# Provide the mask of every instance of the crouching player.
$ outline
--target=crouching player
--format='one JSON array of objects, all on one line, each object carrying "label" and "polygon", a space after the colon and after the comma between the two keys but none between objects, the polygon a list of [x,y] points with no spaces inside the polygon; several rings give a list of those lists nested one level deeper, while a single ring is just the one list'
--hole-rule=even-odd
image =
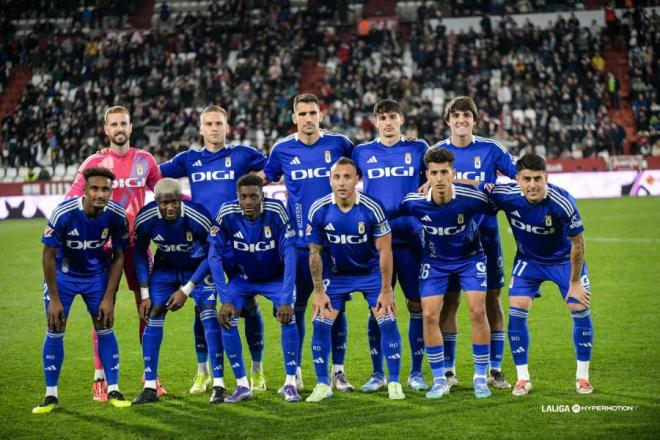
[{"label": "crouching player", "polygon": [[[59,204],[52,214],[42,237],[43,248],[43,268],[45,280],[44,298],[48,323],[48,328],[43,348],[43,364],[46,383],[46,396],[44,402],[31,411],[35,414],[49,413],[58,406],[58,382],[64,355],[63,340],[70,308],[76,295],[80,294],[85,302],[98,335],[99,351],[108,385],[108,400],[114,407],[128,407],[131,403],[125,400],[118,387],[119,365],[119,354],[117,340],[112,329],[114,321],[114,297],[120,279],[124,261],[123,249],[128,242],[128,228],[125,210],[110,200],[114,175],[108,168],[93,167],[83,171],[85,183],[83,196],[69,199]],[[111,261],[103,250],[104,245],[111,239],[113,255]]]},{"label": "crouching player", "polygon": [[[276,310],[276,317],[281,325],[281,340],[286,376],[285,383],[281,391],[287,402],[301,402],[296,386],[296,374],[299,345],[294,313],[296,260],[295,247],[295,232],[291,227],[284,205],[279,201],[263,197],[263,179],[254,175],[244,175],[237,182],[237,200],[223,204],[216,219],[220,231],[211,236],[211,246],[209,257],[212,275],[222,302],[218,317],[222,325],[222,338],[225,350],[238,384],[232,395],[224,400],[228,403],[235,403],[252,397],[252,391],[247,379],[242,353],[242,346],[238,329],[240,311],[259,294],[271,300]],[[222,264],[222,249],[230,243],[234,254],[234,263],[238,272],[226,285]]]},{"label": "crouching player", "polygon": [[404,198],[400,208],[401,215],[411,215],[419,220],[422,228],[424,253],[420,270],[420,294],[422,299],[424,342],[434,380],[432,389],[426,394],[426,398],[439,398],[449,393],[449,385],[445,376],[443,339],[439,326],[440,315],[444,304],[444,296],[453,282],[465,292],[472,323],[472,346],[474,369],[473,385],[475,398],[485,398],[491,395],[487,385],[486,375],[489,363],[490,331],[485,308],[487,280],[485,256],[480,240],[477,221],[482,214],[495,212],[494,207],[483,193],[469,186],[452,183],[457,173],[454,167],[454,154],[445,148],[433,147],[425,154],[426,172],[430,187],[427,196],[411,193]]},{"label": "crouching player", "polygon": [[[157,371],[165,317],[168,310],[175,311],[183,307],[189,295],[193,297],[196,308],[200,313],[210,353],[213,378],[213,390],[210,400],[211,404],[224,402],[224,389],[220,328],[215,311],[216,297],[214,287],[201,282],[209,272],[207,263],[208,237],[214,223],[205,208],[193,202],[182,200],[181,186],[177,180],[165,177],[155,185],[155,200],[141,209],[136,218],[135,233],[136,271],[141,288],[142,300],[140,307],[140,316],[148,322],[143,337],[143,352],[145,379],[144,390],[134,399],[133,404],[143,404],[159,400],[156,389]],[[153,272],[149,275],[147,251],[152,240],[156,247]]]},{"label": "crouching player", "polygon": [[309,264],[314,286],[313,301],[313,321],[312,354],[318,383],[306,402],[318,402],[333,395],[327,366],[331,347],[331,330],[335,319],[343,309],[347,294],[355,291],[362,292],[377,320],[381,333],[381,348],[388,366],[388,390],[390,399],[399,400],[405,398],[399,379],[401,356],[401,340],[396,321],[396,307],[391,283],[393,266],[391,243],[391,230],[381,202],[356,191],[358,180],[356,165],[351,159],[341,158],[331,167],[330,180],[332,193],[315,201],[310,209],[306,234],[310,249]]},{"label": "crouching player", "polygon": [[517,161],[516,184],[494,185],[488,196],[505,212],[514,235],[518,251],[514,261],[509,288],[509,319],[508,330],[510,345],[517,371],[517,381],[512,393],[515,397],[528,394],[532,388],[528,368],[528,356],[530,341],[527,319],[534,298],[540,297],[540,284],[545,281],[556,283],[573,317],[573,337],[577,358],[576,389],[579,394],[588,394],[594,391],[589,381],[589,369],[593,340],[593,327],[590,315],[590,295],[587,268],[584,258],[583,224],[573,197],[563,189],[548,183],[545,160],[538,155],[528,154]]}]

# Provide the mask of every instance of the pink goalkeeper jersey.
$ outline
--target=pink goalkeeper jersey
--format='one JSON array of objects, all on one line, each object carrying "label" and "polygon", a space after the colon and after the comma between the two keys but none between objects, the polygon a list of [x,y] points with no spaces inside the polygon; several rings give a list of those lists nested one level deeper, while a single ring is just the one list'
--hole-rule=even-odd
[{"label": "pink goalkeeper jersey", "polygon": [[142,150],[130,147],[125,154],[120,155],[110,149],[105,153],[96,153],[88,157],[81,165],[74,181],[66,196],[68,198],[84,195],[84,177],[82,173],[85,169],[93,167],[104,167],[110,169],[115,174],[116,179],[113,183],[113,190],[111,199],[123,207],[127,214],[131,239],[132,242],[134,227],[134,221],[138,211],[145,205],[146,189],[153,190],[157,182],[161,177],[159,169],[152,155]]}]

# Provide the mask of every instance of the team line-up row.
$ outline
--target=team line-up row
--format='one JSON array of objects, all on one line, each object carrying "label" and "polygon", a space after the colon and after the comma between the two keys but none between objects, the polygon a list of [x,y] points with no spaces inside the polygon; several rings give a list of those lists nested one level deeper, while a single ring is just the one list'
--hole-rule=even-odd
[{"label": "team line-up row", "polygon": [[[295,97],[292,117],[298,132],[277,142],[268,159],[250,147],[225,145],[226,111],[211,105],[201,113],[200,128],[205,148],[183,152],[158,168],[149,153],[129,147],[131,127],[128,111],[122,107],[108,108],[104,121],[111,148],[85,160],[66,200],[53,213],[44,234],[45,301],[49,327],[44,345],[43,357],[47,388],[45,401],[32,412],[48,413],[58,405],[57,386],[63,355],[62,337],[73,296],[81,292],[96,328],[94,398],[121,407],[131,405],[118,390],[119,355],[113,330],[114,298],[123,268],[136,298],[143,325],[144,389],[132,403],[154,402],[165,393],[156,373],[166,311],[179,309],[190,295],[195,301],[198,368],[191,394],[212,388],[211,403],[238,402],[267,387],[261,363],[263,351],[263,323],[255,298],[258,293],[272,300],[281,329],[286,379],[280,392],[288,402],[301,401],[302,379],[301,364],[307,302],[312,298],[313,319],[312,358],[318,382],[306,400],[314,403],[333,395],[333,390],[353,391],[343,368],[347,330],[344,304],[352,292],[362,292],[371,310],[368,328],[373,374],[360,390],[371,393],[387,386],[390,399],[405,399],[400,380],[401,343],[392,286],[398,279],[410,314],[409,339],[412,363],[407,385],[431,398],[441,398],[455,385],[456,310],[461,289],[465,294],[472,323],[475,397],[490,397],[489,387],[510,388],[500,369],[505,340],[503,312],[498,297],[505,278],[495,212],[505,211],[518,247],[510,282],[508,334],[518,378],[512,393],[518,397],[532,390],[526,361],[530,342],[526,316],[543,280],[556,282],[573,316],[577,363],[576,388],[579,393],[591,393],[588,373],[593,337],[581,221],[573,196],[548,182],[544,158],[529,154],[516,161],[497,142],[471,134],[479,112],[470,97],[458,97],[449,102],[444,116],[452,130],[451,137],[431,148],[423,141],[401,137],[404,115],[397,101],[381,100],[373,110],[380,137],[356,147],[344,136],[321,132],[319,100],[312,94]],[[287,190],[287,204],[263,197],[263,185],[283,179]],[[243,315],[252,364],[248,382],[238,330],[238,318]],[[227,356],[238,383],[232,395],[225,397],[223,351]],[[193,201],[184,200],[177,178],[189,177]],[[420,371],[425,352],[433,374],[433,384],[427,385]],[[497,171],[515,179],[516,183],[494,186]],[[154,189],[156,201],[144,206],[145,189]],[[150,242],[157,248],[150,273]],[[112,260],[104,248],[111,242]],[[355,191],[361,178],[364,191]],[[216,296],[222,304],[216,315]]]}]

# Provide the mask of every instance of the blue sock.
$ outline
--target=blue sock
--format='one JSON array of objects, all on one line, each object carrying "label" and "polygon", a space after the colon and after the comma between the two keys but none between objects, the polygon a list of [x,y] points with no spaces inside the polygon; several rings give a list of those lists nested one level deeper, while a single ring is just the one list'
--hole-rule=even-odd
[{"label": "blue sock", "polygon": [[156,317],[150,317],[143,335],[143,342],[142,347],[144,366],[145,380],[156,380],[158,376],[157,372],[159,360],[159,354],[163,336],[164,317],[154,318]]},{"label": "blue sock", "polygon": [[212,309],[204,309],[200,314],[200,319],[205,331],[205,336],[208,347],[208,351],[210,355],[211,373],[214,378],[222,378],[224,375],[224,366],[223,347],[221,331],[221,327],[217,319],[216,311],[213,307]]},{"label": "blue sock", "polygon": [[195,342],[195,347],[197,359],[197,363],[205,363],[208,358],[208,348],[205,337],[204,330],[200,317],[200,312],[195,309],[195,317],[193,326],[193,330]]},{"label": "blue sock", "polygon": [[345,313],[343,311],[338,314],[333,325],[331,334],[332,346],[332,358],[333,364],[343,365],[346,353],[347,333],[348,326]]},{"label": "blue sock", "polygon": [[286,375],[295,375],[297,367],[297,360],[299,356],[299,342],[296,323],[295,322],[295,315],[293,320],[287,324],[281,324],[281,342],[284,360]]},{"label": "blue sock", "polygon": [[456,357],[456,353],[457,333],[442,333],[442,336],[444,344],[444,368],[447,369],[455,370]]},{"label": "blue sock", "polygon": [[330,318],[322,319],[318,315],[313,322],[312,351],[312,357],[317,378],[318,383],[330,384],[328,369],[328,363],[332,344],[331,337],[331,331],[334,321]]},{"label": "blue sock", "polygon": [[513,360],[516,366],[524,365],[528,365],[528,354],[530,342],[530,337],[527,323],[528,311],[524,309],[514,307],[510,307],[509,314],[508,333]]},{"label": "blue sock", "polygon": [[376,319],[371,312],[368,319],[367,334],[373,368],[373,373],[383,375],[384,377],[383,360],[383,355],[381,351],[381,332]]},{"label": "blue sock", "polygon": [[421,373],[422,365],[424,354],[423,325],[422,312],[410,312],[409,331],[409,341],[412,359],[411,362],[411,373]]},{"label": "blue sock", "polygon": [[298,357],[296,361],[298,367],[302,367],[302,362],[303,352],[302,347],[304,346],[304,342],[306,331],[305,319],[305,315],[306,305],[300,308],[296,307],[294,310],[295,320],[296,325],[298,334]]},{"label": "blue sock", "polygon": [[442,345],[438,345],[436,346],[426,346],[425,350],[434,379],[445,378],[445,358],[444,360],[445,347]]},{"label": "blue sock", "polygon": [[400,382],[401,352],[401,338],[397,327],[396,320],[388,317],[384,318],[378,317],[377,319],[379,327],[381,331],[381,348],[386,360],[388,368],[388,382]]},{"label": "blue sock", "polygon": [[505,343],[506,336],[504,331],[491,331],[490,348],[490,368],[496,370],[501,370],[501,367]]},{"label": "blue sock", "polygon": [[106,329],[102,330],[97,330],[99,355],[103,365],[106,381],[108,386],[118,384],[119,374],[119,353],[117,340],[113,331],[113,329]]},{"label": "blue sock", "polygon": [[489,355],[490,344],[474,344],[473,342],[472,347],[473,354],[474,372],[475,370],[474,377],[481,377],[485,378],[488,370],[490,354]]},{"label": "blue sock", "polygon": [[57,386],[64,356],[64,349],[63,338],[66,332],[57,332],[49,330],[48,329],[44,342],[42,354],[44,373],[46,384],[48,387]]},{"label": "blue sock", "polygon": [[239,318],[233,318],[231,321],[231,325],[229,329],[222,327],[222,337],[224,348],[233,372],[236,379],[242,378],[246,376],[242,352],[242,345],[238,329]]},{"label": "blue sock", "polygon": [[590,315],[590,309],[571,312],[574,322],[573,335],[573,339],[576,351],[577,361],[590,361],[591,357],[593,340],[593,327]]},{"label": "blue sock", "polygon": [[264,346],[263,336],[264,334],[264,323],[258,305],[250,310],[248,315],[245,319],[245,326],[244,331],[247,343],[251,356],[253,362],[262,362]]}]

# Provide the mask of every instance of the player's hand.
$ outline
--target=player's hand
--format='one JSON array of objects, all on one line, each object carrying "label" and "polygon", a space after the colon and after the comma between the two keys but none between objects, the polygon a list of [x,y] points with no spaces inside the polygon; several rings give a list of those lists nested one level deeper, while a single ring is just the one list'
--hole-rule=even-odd
[{"label": "player's hand", "polygon": [[570,298],[574,298],[576,300],[582,305],[589,308],[590,302],[590,293],[582,285],[579,281],[577,282],[571,282],[569,285],[569,290],[566,299],[567,304]]},{"label": "player's hand", "polygon": [[218,312],[218,319],[220,323],[225,329],[229,329],[231,327],[231,323],[232,319],[236,316],[236,311],[232,303],[223,303]]},{"label": "player's hand", "polygon": [[145,299],[142,299],[139,306],[138,311],[140,318],[146,322],[148,319],[150,311],[152,306],[150,297]]},{"label": "player's hand", "polygon": [[101,154],[105,154],[109,152],[110,150],[110,148],[108,147],[104,147],[100,149],[99,153]]},{"label": "player's hand", "polygon": [[335,311],[332,307],[331,302],[329,296],[325,292],[321,291],[320,292],[314,291],[312,304],[313,310],[312,320],[313,320],[320,315],[322,319],[325,319],[326,315]]},{"label": "player's hand", "polygon": [[64,327],[66,317],[64,312],[64,308],[62,304],[59,300],[53,300],[51,299],[48,306],[47,312],[48,328],[55,331],[61,331]]},{"label": "player's hand", "polygon": [[100,305],[99,310],[98,320],[102,323],[104,329],[109,329],[113,327],[114,323],[114,305],[113,298],[112,297],[105,299],[103,299]]},{"label": "player's hand", "polygon": [[425,196],[428,194],[430,187],[430,182],[427,181],[418,188],[418,193]]},{"label": "player's hand", "polygon": [[289,304],[283,304],[278,307],[277,314],[277,318],[280,323],[285,324],[290,323],[293,316],[294,311],[293,310],[293,306]]},{"label": "player's hand", "polygon": [[166,304],[166,308],[172,311],[176,311],[180,309],[184,306],[186,301],[188,297],[179,289],[171,295]]},{"label": "player's hand", "polygon": [[376,309],[377,313],[382,314],[385,316],[390,315],[392,320],[396,318],[396,303],[391,288],[386,290],[382,290],[378,298],[377,297]]}]

